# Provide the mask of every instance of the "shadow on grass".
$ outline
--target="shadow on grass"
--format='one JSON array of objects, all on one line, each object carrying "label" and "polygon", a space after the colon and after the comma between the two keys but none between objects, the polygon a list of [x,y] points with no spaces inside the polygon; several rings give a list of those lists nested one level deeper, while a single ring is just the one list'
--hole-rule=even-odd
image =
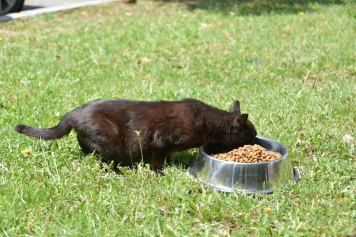
[{"label": "shadow on grass", "polygon": [[172,154],[171,160],[169,163],[169,165],[171,165],[183,168],[183,169],[187,169],[192,162],[196,159],[197,155],[198,149],[193,149],[189,150]]},{"label": "shadow on grass", "polygon": [[315,4],[324,5],[338,4],[342,4],[346,3],[352,0],[177,0],[156,0],[163,2],[179,2],[185,4],[189,10],[194,10],[198,9],[210,11],[217,11],[226,14],[253,15],[259,15],[272,13],[283,14],[293,14],[301,12],[306,12],[315,11]]},{"label": "shadow on grass", "polygon": [[22,11],[31,10],[39,9],[40,8],[44,8],[42,6],[30,5],[24,5],[22,9]]}]

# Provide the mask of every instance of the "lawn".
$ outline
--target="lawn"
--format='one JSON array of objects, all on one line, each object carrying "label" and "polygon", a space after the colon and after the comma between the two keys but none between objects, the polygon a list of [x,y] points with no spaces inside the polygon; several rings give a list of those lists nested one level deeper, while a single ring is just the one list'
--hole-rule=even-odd
[{"label": "lawn", "polygon": [[[356,117],[356,4],[352,1],[325,1],[317,3],[304,0],[293,3],[286,1],[195,1],[177,3],[140,1],[135,5],[125,5],[115,2],[93,7],[41,15],[0,24],[0,236],[356,236]],[[197,149],[175,154],[172,164],[164,169],[165,176],[161,177],[150,171],[146,164],[139,164],[133,168],[121,168],[126,175],[118,175],[104,165],[94,155],[84,156],[80,151],[74,132],[62,139],[53,141],[41,141],[16,133],[13,128],[17,124],[22,123],[44,127],[55,125],[64,113],[86,102],[102,97],[141,100],[175,100],[188,97],[195,98],[222,109],[228,109],[232,101],[240,100],[243,113],[248,113],[260,136],[278,140],[288,147],[293,165],[301,174],[300,181],[268,195],[246,195],[238,192],[222,193],[209,189],[187,174],[187,167],[196,157]]]}]

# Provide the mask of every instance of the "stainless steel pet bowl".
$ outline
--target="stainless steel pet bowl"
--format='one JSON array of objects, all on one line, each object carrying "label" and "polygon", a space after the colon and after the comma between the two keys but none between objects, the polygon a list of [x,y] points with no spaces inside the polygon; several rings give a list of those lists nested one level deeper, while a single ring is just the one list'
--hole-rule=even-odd
[{"label": "stainless steel pet bowl", "polygon": [[212,153],[207,146],[202,146],[200,147],[197,159],[192,163],[188,169],[188,173],[192,175],[202,182],[219,191],[228,192],[235,190],[246,193],[272,193],[274,189],[283,187],[294,182],[297,182],[299,178],[299,174],[297,170],[293,168],[289,157],[288,156],[288,149],[283,145],[277,141],[261,137],[256,137],[256,143],[270,151],[278,152],[282,154],[282,157],[278,159],[266,162],[254,163],[243,163],[221,160],[208,155]]}]

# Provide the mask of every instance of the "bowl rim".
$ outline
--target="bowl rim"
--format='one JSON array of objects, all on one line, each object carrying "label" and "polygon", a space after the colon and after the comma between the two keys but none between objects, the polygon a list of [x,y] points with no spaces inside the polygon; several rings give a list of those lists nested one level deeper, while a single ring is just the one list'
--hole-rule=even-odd
[{"label": "bowl rim", "polygon": [[[256,138],[264,140],[271,141],[277,143],[283,147],[286,151],[284,155],[281,155],[283,156],[279,158],[274,160],[262,162],[251,162],[249,163],[239,162],[224,160],[214,157],[204,151],[204,149],[203,149],[205,145],[201,145],[199,148],[199,152],[201,152],[208,156],[211,159],[226,163],[236,164],[243,165],[258,165],[269,164],[282,161],[283,160],[288,156],[289,152],[286,146],[279,142],[275,140],[268,138],[257,136],[256,137]],[[239,148],[234,148],[237,149]]]}]

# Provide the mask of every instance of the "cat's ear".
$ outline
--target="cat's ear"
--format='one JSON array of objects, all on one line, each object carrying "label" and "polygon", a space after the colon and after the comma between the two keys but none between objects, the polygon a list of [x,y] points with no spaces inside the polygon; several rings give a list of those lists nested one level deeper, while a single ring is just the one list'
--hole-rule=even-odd
[{"label": "cat's ear", "polygon": [[248,119],[248,114],[241,114],[237,116],[234,120],[234,125],[237,126],[246,125],[246,123]]},{"label": "cat's ear", "polygon": [[240,115],[241,115],[240,104],[240,102],[238,101],[236,101],[232,103],[230,107],[230,110],[228,111],[232,112],[236,112]]}]

